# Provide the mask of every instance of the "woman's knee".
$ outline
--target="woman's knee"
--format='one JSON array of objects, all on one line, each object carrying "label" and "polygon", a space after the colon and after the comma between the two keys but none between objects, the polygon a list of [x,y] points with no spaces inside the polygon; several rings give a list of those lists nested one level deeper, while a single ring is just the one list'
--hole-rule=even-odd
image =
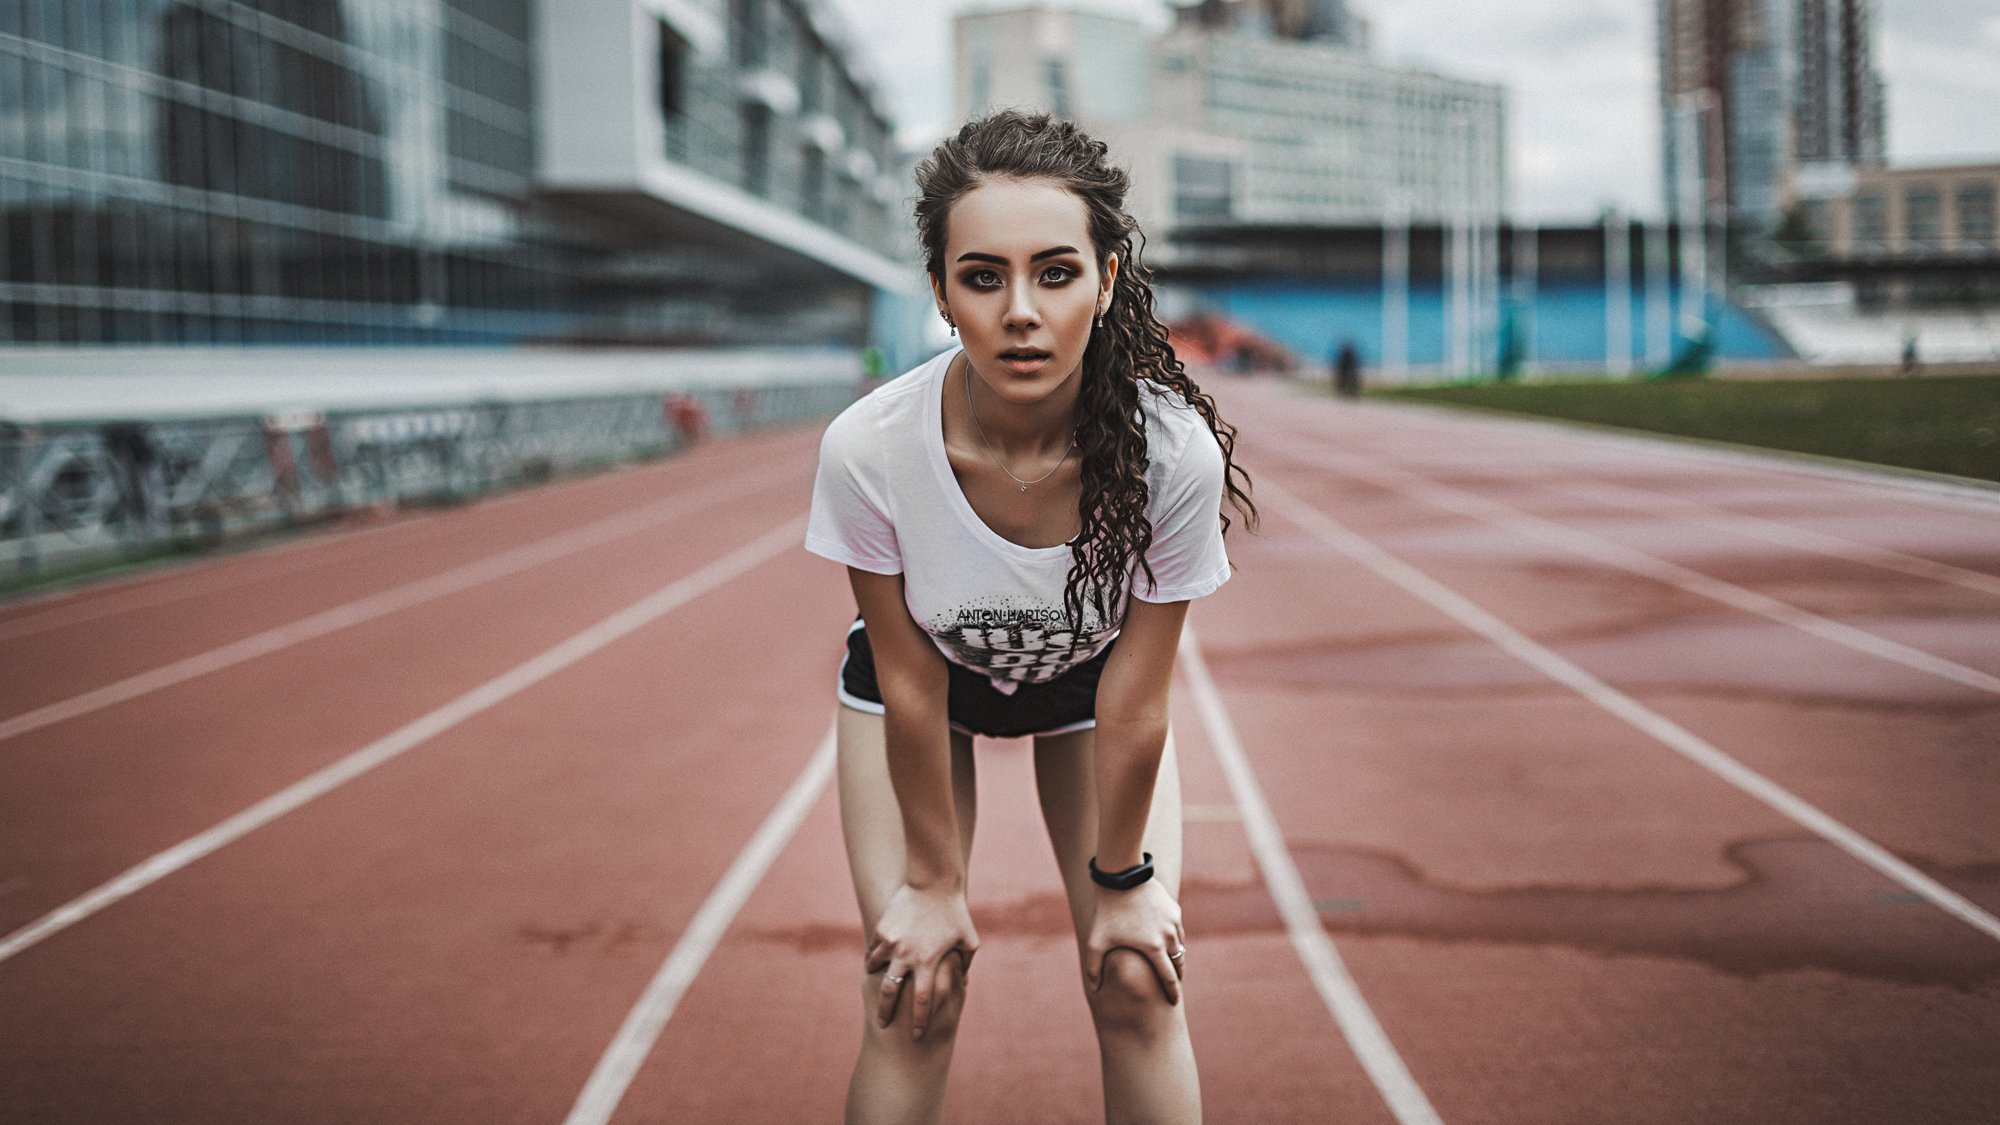
[{"label": "woman's knee", "polygon": [[1167,1032],[1177,1015],[1153,966],[1141,953],[1127,949],[1114,949],[1105,959],[1098,988],[1091,992],[1087,980],[1085,985],[1095,1025],[1100,1036],[1113,1035],[1148,1041]]},{"label": "woman's knee", "polygon": [[946,955],[936,975],[929,1016],[922,1041],[912,1041],[911,1030],[915,1000],[914,979],[904,981],[889,1025],[883,1028],[878,1021],[885,970],[864,974],[861,989],[866,1027],[870,1035],[885,1038],[893,1042],[934,1044],[949,1042],[956,1033],[965,1000],[966,984],[959,957]]}]

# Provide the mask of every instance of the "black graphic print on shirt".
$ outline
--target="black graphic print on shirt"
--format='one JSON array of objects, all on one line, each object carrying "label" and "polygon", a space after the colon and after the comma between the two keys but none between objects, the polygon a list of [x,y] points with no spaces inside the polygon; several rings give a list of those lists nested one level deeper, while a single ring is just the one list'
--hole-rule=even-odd
[{"label": "black graphic print on shirt", "polygon": [[1091,607],[1086,605],[1082,635],[1069,630],[1063,607],[1024,602],[1010,597],[966,604],[932,620],[926,629],[950,650],[957,663],[984,672],[1001,691],[1011,693],[1019,683],[1045,683],[1096,655],[1114,632]]}]

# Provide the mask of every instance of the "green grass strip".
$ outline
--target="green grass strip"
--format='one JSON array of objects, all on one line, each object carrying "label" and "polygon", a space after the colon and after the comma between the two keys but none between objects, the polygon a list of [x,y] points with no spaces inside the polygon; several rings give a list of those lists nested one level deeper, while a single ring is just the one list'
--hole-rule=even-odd
[{"label": "green grass strip", "polygon": [[1485,383],[1371,390],[1370,396],[1481,408],[1820,455],[2000,482],[2000,377],[1970,376],[1941,378],[1743,381],[1691,379],[1573,383]]}]

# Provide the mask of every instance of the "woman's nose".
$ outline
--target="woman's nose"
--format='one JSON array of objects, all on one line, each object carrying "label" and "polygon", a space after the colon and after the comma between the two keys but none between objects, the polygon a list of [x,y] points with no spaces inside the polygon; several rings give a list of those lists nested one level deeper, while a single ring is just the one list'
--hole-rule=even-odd
[{"label": "woman's nose", "polygon": [[1005,320],[1008,327],[1033,326],[1039,324],[1039,314],[1035,304],[1032,286],[1016,285],[1011,287]]}]

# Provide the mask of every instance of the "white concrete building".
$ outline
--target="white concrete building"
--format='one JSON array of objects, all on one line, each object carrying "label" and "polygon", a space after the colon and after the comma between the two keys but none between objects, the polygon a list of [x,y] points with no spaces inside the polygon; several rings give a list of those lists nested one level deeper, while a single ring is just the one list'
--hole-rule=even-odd
[{"label": "white concrete building", "polygon": [[1383,65],[1359,47],[1328,39],[1291,39],[1242,27],[1215,27],[1189,17],[1157,37],[1132,20],[1038,6],[961,15],[956,22],[957,107],[962,117],[1010,106],[1068,115],[1112,145],[1115,156],[1135,174],[1131,209],[1149,231],[1187,227],[1364,225],[1405,218],[1418,224],[1491,219],[1506,208],[1504,94],[1498,86]]}]

